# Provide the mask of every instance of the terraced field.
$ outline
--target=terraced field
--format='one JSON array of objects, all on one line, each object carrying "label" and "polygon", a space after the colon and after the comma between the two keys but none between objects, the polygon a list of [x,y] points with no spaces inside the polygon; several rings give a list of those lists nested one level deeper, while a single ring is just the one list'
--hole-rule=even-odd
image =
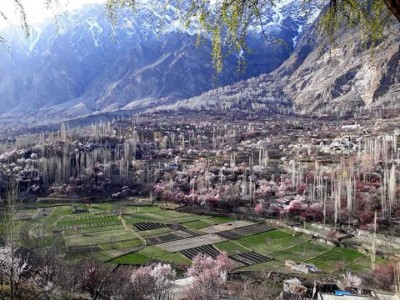
[{"label": "terraced field", "polygon": [[183,231],[176,231],[176,232],[164,234],[165,235],[157,235],[153,237],[151,236],[147,238],[146,237],[146,241],[147,245],[155,245],[173,241],[182,239],[187,238],[193,236],[193,235]]},{"label": "terraced field", "polygon": [[199,254],[201,253],[202,254],[207,255],[213,258],[216,258],[220,253],[218,250],[211,245],[205,245],[207,246],[202,246],[188,249],[180,251],[180,253],[181,253],[191,260]]},{"label": "terraced field", "polygon": [[136,223],[135,222],[134,227],[140,231],[154,230],[155,229],[170,227],[166,224],[162,223],[144,222],[139,222],[141,223]]},{"label": "terraced field", "polygon": [[174,264],[183,264],[190,265],[190,260],[186,258],[183,254],[179,253],[171,253],[155,246],[150,246],[142,250],[119,257],[113,260],[112,263],[121,264],[125,264],[138,265],[145,264],[153,262],[160,261],[168,262]]},{"label": "terraced field", "polygon": [[83,234],[79,234],[64,236],[67,246],[78,246],[95,245],[109,243],[107,244],[112,244],[123,241],[130,241],[134,239],[140,240],[134,235],[130,231],[126,230],[115,230],[113,231],[108,231],[89,233]]},{"label": "terraced field", "polygon": [[[349,270],[361,273],[370,267],[369,258],[355,250],[344,248],[337,248],[311,240],[309,236],[279,229],[247,221],[237,221],[228,217],[215,217],[185,213],[173,210],[166,210],[153,206],[132,206],[126,205],[121,216],[113,215],[118,204],[105,203],[101,204],[84,205],[88,212],[74,215],[72,207],[63,204],[51,206],[43,204],[49,214],[43,214],[38,218],[33,218],[33,210],[28,211],[23,215],[32,216],[28,222],[41,223],[51,238],[53,232],[59,232],[65,241],[69,260],[92,255],[102,260],[118,264],[138,265],[161,261],[179,265],[189,265],[191,259],[200,252],[215,257],[221,252],[226,252],[239,272],[277,269],[284,270],[285,260],[311,263],[327,273]],[[20,220],[21,224],[27,220]]]},{"label": "terraced field", "polygon": [[225,240],[225,238],[223,238],[215,234],[208,234],[208,235],[192,237],[176,241],[159,244],[158,246],[168,251],[173,252],[177,252],[188,249],[212,244],[220,242]]},{"label": "terraced field", "polygon": [[313,264],[322,270],[328,273],[332,273],[341,269],[345,268],[346,265],[352,264],[355,260],[359,259],[363,259],[366,257],[359,252],[353,249],[345,248],[340,248],[336,247],[324,254],[308,261],[308,262]]},{"label": "terraced field", "polygon": [[283,260],[306,261],[315,257],[316,256],[320,255],[325,252],[329,251],[333,247],[324,244],[311,241],[306,242],[287,249],[273,252],[270,255],[278,259]]},{"label": "terraced field", "polygon": [[252,265],[253,265],[265,262],[272,260],[272,258],[268,257],[252,251],[248,252],[237,254],[229,257],[247,266]]},{"label": "terraced field", "polygon": [[268,255],[272,252],[277,251],[283,250],[297,245],[310,240],[310,237],[302,234],[297,235],[293,235],[288,233],[281,230],[274,230],[254,235],[243,237],[235,241],[246,247],[251,248],[260,253]]},{"label": "terraced field", "polygon": [[202,220],[199,220],[195,221],[187,222],[183,223],[184,226],[191,229],[202,229],[207,227],[211,225],[207,222]]},{"label": "terraced field", "polygon": [[62,232],[66,235],[70,235],[80,233],[87,233],[103,231],[117,230],[124,229],[120,219],[116,216],[110,215],[100,215],[84,214],[82,215],[78,215],[71,217],[65,217],[58,221],[54,229],[55,232]]},{"label": "terraced field", "polygon": [[215,245],[220,251],[225,252],[229,255],[232,255],[246,252],[249,250],[236,242],[232,241],[225,241],[215,244]]}]

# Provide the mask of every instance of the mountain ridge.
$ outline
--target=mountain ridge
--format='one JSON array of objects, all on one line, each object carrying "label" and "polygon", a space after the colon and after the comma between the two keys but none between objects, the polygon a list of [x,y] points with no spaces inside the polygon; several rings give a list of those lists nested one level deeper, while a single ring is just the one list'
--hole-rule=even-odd
[{"label": "mountain ridge", "polygon": [[[54,35],[55,25],[49,21],[44,27],[35,26],[28,40],[20,32],[11,41],[14,59],[3,53],[2,57],[3,73],[0,77],[0,114],[7,116],[12,115],[37,114],[52,117],[71,117],[98,112],[103,112],[121,109],[144,108],[172,102],[200,94],[215,87],[214,72],[210,57],[211,46],[207,36],[203,37],[204,42],[200,47],[196,46],[196,27],[182,27],[178,19],[176,9],[171,6],[154,11],[144,7],[133,16],[130,11],[123,11],[115,27],[109,23],[102,6],[92,4],[61,19],[59,23],[69,25],[60,27],[58,35]],[[260,37],[261,27],[254,27],[248,42],[254,50],[247,58],[249,65],[245,74],[237,73],[237,55],[231,55],[226,59],[224,71],[218,78],[219,85],[225,85],[274,70],[289,57],[291,49],[285,45],[267,42]],[[265,15],[263,22],[270,32],[272,37],[282,39],[293,46],[300,31],[307,26],[307,20],[294,5],[295,1],[289,0],[281,7],[276,7]],[[3,35],[15,36],[15,32],[8,33],[3,31]],[[313,9],[313,15],[320,10],[316,5]]]},{"label": "mountain ridge", "polygon": [[360,33],[356,30],[347,30],[342,33],[336,43],[332,45],[320,34],[316,23],[301,36],[294,52],[279,68],[268,74],[264,74],[221,88],[210,91],[196,97],[188,99],[166,107],[166,109],[186,108],[199,109],[205,106],[224,109],[226,107],[243,107],[244,103],[251,102],[252,106],[261,109],[279,110],[279,104],[285,103],[283,112],[302,114],[331,114],[342,115],[351,114],[368,109],[373,109],[381,106],[390,107],[400,107],[400,36],[392,33],[400,32],[400,25],[393,19],[385,31],[385,37],[374,48],[366,48],[360,38]]}]

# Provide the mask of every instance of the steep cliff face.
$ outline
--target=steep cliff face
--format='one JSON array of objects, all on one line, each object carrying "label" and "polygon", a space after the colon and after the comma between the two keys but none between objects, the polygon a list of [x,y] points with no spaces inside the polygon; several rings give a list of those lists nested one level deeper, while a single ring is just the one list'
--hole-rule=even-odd
[{"label": "steep cliff face", "polygon": [[291,58],[282,65],[277,71],[272,73],[275,78],[281,82],[280,87],[285,95],[293,102],[295,111],[299,113],[335,113],[342,114],[364,108],[370,108],[380,105],[398,105],[400,100],[400,67],[399,63],[400,53],[400,38],[398,34],[400,26],[394,21],[393,25],[386,29],[385,38],[377,46],[367,49],[364,45],[359,32],[355,31],[347,32],[332,47],[321,46],[321,41],[315,29],[305,34]]},{"label": "steep cliff face", "polygon": [[224,108],[239,106],[251,102],[252,107],[270,109],[271,105],[278,106],[284,105],[285,111],[292,111],[302,114],[350,114],[363,109],[371,109],[382,106],[400,106],[400,24],[394,20],[385,32],[385,38],[373,47],[368,48],[362,40],[360,32],[356,30],[351,31],[345,30],[341,36],[334,45],[330,45],[321,35],[315,25],[303,33],[291,57],[282,64],[277,70],[206,93],[198,97],[175,104],[175,107],[193,107],[197,108],[207,106]]}]

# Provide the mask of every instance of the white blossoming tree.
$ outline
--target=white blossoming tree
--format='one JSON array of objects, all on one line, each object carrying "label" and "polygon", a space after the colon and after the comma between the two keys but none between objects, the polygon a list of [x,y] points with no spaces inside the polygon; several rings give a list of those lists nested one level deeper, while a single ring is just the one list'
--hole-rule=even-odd
[{"label": "white blossoming tree", "polygon": [[0,248],[0,278],[1,282],[0,287],[0,296],[4,299],[16,299],[20,297],[21,291],[21,285],[24,281],[31,267],[28,265],[27,258],[23,258],[20,256],[16,255],[11,246],[7,245]]},{"label": "white blossoming tree", "polygon": [[141,267],[137,269],[132,273],[131,278],[133,293],[135,299],[147,299],[162,300],[166,300],[170,299],[170,290],[172,286],[176,276],[175,272],[169,264],[158,263],[150,266]]},{"label": "white blossoming tree", "polygon": [[226,278],[227,271],[229,267],[229,258],[224,252],[215,259],[212,258],[203,254],[199,254],[193,259],[191,267],[188,270],[188,275],[193,277],[194,281],[189,287],[186,294],[187,299],[194,300],[202,299],[207,300],[220,299],[225,288]]},{"label": "white blossoming tree", "polygon": [[362,283],[362,279],[356,275],[352,274],[349,272],[348,271],[344,277],[344,281],[343,282],[345,286],[345,287],[350,288],[355,288],[359,289],[360,288]]}]

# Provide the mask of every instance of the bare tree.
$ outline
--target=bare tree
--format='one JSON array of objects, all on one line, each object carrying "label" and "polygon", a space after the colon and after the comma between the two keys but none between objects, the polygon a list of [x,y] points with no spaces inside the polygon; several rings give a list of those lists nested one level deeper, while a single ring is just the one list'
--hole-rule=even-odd
[{"label": "bare tree", "polygon": [[8,181],[8,185],[6,193],[6,209],[4,222],[6,237],[6,241],[4,246],[0,248],[0,277],[1,281],[0,290],[0,295],[3,299],[7,298],[13,300],[21,297],[22,290],[22,284],[25,279],[27,274],[31,267],[28,264],[27,257],[22,257],[22,254],[17,254],[16,233],[16,226],[15,222],[16,216],[20,208],[20,204],[18,183],[15,177],[11,175]]}]

